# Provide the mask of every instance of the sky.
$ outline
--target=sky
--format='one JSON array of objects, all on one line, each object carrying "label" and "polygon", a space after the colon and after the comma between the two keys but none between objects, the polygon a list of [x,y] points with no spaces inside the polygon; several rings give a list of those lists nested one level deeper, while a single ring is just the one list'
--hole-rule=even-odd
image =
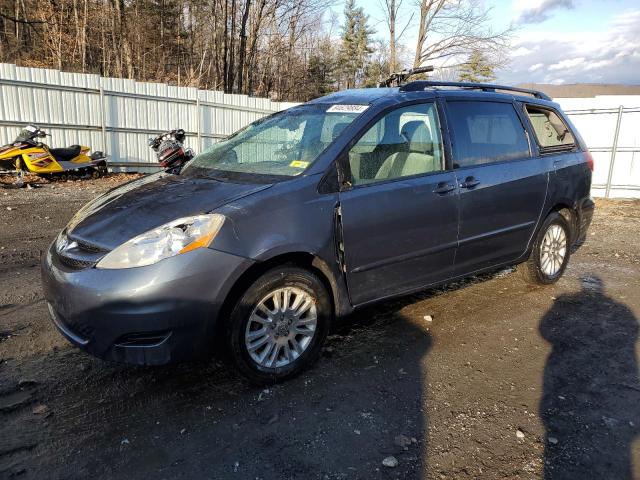
[{"label": "sky", "polygon": [[[516,28],[511,41],[508,66],[496,72],[498,81],[506,84],[529,83],[549,83],[556,84],[579,83],[609,83],[640,84],[640,0],[484,0],[484,4],[490,11],[492,28],[498,32],[512,26]],[[387,40],[388,34],[379,0],[356,0],[357,5],[363,7],[370,17],[370,23],[377,32],[375,37]],[[407,49],[408,62],[412,58],[417,29],[417,20],[415,17],[399,40]],[[406,22],[410,17],[412,9],[417,12],[416,0],[404,0],[402,16]],[[342,5],[335,5],[334,10],[341,13]]]}]

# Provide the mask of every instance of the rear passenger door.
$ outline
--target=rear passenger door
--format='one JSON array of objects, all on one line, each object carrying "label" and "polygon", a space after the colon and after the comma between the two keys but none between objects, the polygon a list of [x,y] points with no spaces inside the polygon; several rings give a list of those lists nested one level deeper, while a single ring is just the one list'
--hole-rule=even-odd
[{"label": "rear passenger door", "polygon": [[447,116],[453,144],[454,168],[460,192],[460,211],[459,244],[455,262],[455,273],[461,275],[514,260],[522,256],[534,231],[545,200],[550,166],[543,160],[533,157],[527,131],[512,101],[508,100],[489,100],[485,98],[469,100],[447,99]]},{"label": "rear passenger door", "polygon": [[349,173],[351,186],[340,192],[340,205],[344,252],[344,266],[352,303],[356,305],[415,289],[451,276],[457,243],[458,201],[454,173],[445,167],[439,118],[435,104],[430,102],[397,107],[383,114],[365,129],[340,162]]}]

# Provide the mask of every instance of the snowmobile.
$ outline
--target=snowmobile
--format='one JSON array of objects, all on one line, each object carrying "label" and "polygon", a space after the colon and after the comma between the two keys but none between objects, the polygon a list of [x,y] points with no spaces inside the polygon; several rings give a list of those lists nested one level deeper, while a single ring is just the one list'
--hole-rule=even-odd
[{"label": "snowmobile", "polygon": [[98,178],[107,172],[107,161],[106,156],[103,152],[97,151],[89,154],[90,147],[75,145],[64,148],[51,148],[38,140],[48,135],[45,131],[34,125],[28,125],[20,131],[13,143],[0,147],[0,173],[14,173],[18,174],[17,184],[21,184],[23,173],[29,172],[44,178],[55,180],[64,180],[75,177],[83,177]]}]

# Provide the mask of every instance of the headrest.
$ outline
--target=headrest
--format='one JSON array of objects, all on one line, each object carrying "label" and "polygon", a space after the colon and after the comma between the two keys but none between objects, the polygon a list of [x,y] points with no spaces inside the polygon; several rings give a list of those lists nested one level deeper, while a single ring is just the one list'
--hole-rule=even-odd
[{"label": "headrest", "polygon": [[419,120],[414,120],[406,123],[402,128],[401,134],[407,139],[409,143],[431,143],[432,141],[431,133],[424,122]]},{"label": "headrest", "polygon": [[335,139],[349,124],[349,122],[339,122],[333,126],[332,133],[332,139]]}]

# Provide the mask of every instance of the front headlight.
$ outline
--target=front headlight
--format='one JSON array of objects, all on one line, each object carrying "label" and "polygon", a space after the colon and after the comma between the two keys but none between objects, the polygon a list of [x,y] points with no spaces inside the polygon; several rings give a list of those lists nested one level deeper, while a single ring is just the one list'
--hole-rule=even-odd
[{"label": "front headlight", "polygon": [[208,214],[181,218],[149,231],[135,237],[116,248],[99,261],[95,267],[105,269],[119,269],[151,265],[161,260],[199,248],[209,246],[223,225],[225,217],[219,214]]}]

